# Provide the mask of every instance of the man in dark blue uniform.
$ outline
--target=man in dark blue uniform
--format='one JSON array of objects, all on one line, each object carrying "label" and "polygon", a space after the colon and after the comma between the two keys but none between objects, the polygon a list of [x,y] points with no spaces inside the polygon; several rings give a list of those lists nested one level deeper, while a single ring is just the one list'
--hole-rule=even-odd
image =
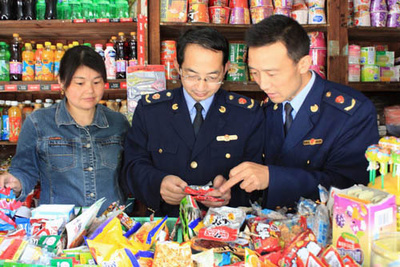
[{"label": "man in dark blue uniform", "polygon": [[247,192],[262,190],[264,207],[274,209],[278,206],[293,206],[301,197],[318,199],[318,183],[329,189],[332,186],[344,188],[357,184],[368,184],[367,161],[364,156],[365,149],[378,141],[377,116],[372,102],[359,92],[345,86],[324,80],[315,73],[309,70],[311,59],[309,55],[309,39],[304,29],[294,19],[276,15],[268,18],[249,29],[246,37],[249,48],[249,68],[255,80],[268,97],[264,104],[266,120],[265,129],[265,165],[246,162],[231,170],[228,182],[220,188],[222,192],[237,183]]},{"label": "man in dark blue uniform", "polygon": [[139,102],[134,114],[132,126],[128,132],[125,144],[125,154],[124,173],[125,181],[133,195],[159,215],[178,215],[178,205],[185,195],[184,188],[188,185],[205,185],[211,181],[217,190],[211,195],[223,198],[224,202],[203,201],[202,204],[209,207],[227,205],[233,206],[249,205],[248,194],[237,187],[220,194],[218,188],[225,182],[231,168],[245,161],[262,162],[263,138],[263,112],[259,105],[252,99],[224,91],[220,87],[228,66],[228,42],[216,29],[208,28],[190,29],[179,38],[177,45],[177,57],[176,66],[180,73],[183,87],[145,96]]}]

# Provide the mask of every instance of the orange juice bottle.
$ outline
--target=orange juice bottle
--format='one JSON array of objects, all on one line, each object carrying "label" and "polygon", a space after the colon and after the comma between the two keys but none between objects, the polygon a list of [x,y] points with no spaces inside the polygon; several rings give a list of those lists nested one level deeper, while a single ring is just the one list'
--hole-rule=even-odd
[{"label": "orange juice bottle", "polygon": [[22,54],[23,67],[22,78],[23,81],[34,81],[35,76],[34,71],[34,55],[35,57],[33,50],[32,52],[32,47],[31,43],[25,43],[25,50]]},{"label": "orange juice bottle", "polygon": [[43,69],[42,80],[45,81],[53,81],[54,79],[53,71],[54,59],[54,54],[52,50],[51,49],[51,43],[49,42],[45,42],[45,48],[43,52],[43,57],[42,62],[43,60]]},{"label": "orange juice bottle", "polygon": [[57,79],[59,72],[60,63],[61,59],[63,56],[65,52],[64,53],[63,45],[62,43],[58,43],[57,42],[56,49],[54,57],[54,80],[58,80]]},{"label": "orange juice bottle", "polygon": [[19,134],[21,130],[22,124],[22,114],[17,101],[12,101],[11,105],[13,106],[8,110],[9,122],[10,131],[9,136],[9,142],[14,142],[15,144],[18,140]]},{"label": "orange juice bottle", "polygon": [[42,81],[43,67],[42,57],[43,51],[43,45],[41,44],[37,44],[37,48],[35,54],[35,80]]}]

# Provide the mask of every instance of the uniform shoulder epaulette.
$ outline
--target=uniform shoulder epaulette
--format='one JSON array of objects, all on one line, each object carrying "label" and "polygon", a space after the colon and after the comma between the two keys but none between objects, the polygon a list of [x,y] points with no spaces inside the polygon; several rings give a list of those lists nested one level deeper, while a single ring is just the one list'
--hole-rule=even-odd
[{"label": "uniform shoulder epaulette", "polygon": [[358,109],[361,104],[361,102],[353,97],[349,95],[339,91],[335,89],[331,89],[324,93],[323,100],[326,102],[342,111],[347,113],[351,115]]},{"label": "uniform shoulder epaulette", "polygon": [[263,101],[260,102],[260,106],[263,107],[269,106],[270,105],[274,103],[269,99],[270,98],[266,96]]},{"label": "uniform shoulder epaulette", "polygon": [[247,109],[252,110],[256,109],[259,104],[258,102],[251,98],[234,93],[228,93],[226,97],[226,103],[241,107]]},{"label": "uniform shoulder epaulette", "polygon": [[148,105],[162,102],[170,100],[174,99],[173,98],[173,92],[172,92],[168,90],[165,90],[160,92],[151,94],[147,94],[142,97],[143,99],[143,103],[144,105]]}]

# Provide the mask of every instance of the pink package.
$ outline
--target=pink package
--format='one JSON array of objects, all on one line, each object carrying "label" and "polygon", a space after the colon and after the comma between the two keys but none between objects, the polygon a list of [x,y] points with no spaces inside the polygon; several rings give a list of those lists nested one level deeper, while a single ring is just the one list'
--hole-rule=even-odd
[{"label": "pink package", "polygon": [[309,53],[312,59],[312,65],[319,65],[324,66],[326,65],[326,61],[327,49],[325,48],[310,48],[310,52]]},{"label": "pink package", "polygon": [[348,81],[351,82],[360,82],[360,78],[361,72],[360,64],[349,64],[348,67]]},{"label": "pink package", "polygon": [[387,0],[388,10],[391,11],[400,12],[400,2],[399,4],[397,0]]},{"label": "pink package", "polygon": [[360,185],[356,185],[347,189],[340,193],[334,196],[333,214],[332,221],[332,226],[333,234],[332,243],[337,249],[341,256],[350,255],[359,264],[363,266],[370,266],[370,257],[372,240],[383,233],[396,231],[396,207],[395,196],[379,190]]},{"label": "pink package", "polygon": [[291,8],[275,8],[274,10],[274,14],[277,15],[277,14],[282,15],[289,17],[291,17]]},{"label": "pink package", "polygon": [[324,32],[309,32],[308,35],[310,39],[310,48],[326,48],[326,44]]},{"label": "pink package", "polygon": [[386,0],[371,0],[371,4],[370,9],[371,12],[380,11],[387,11],[387,7]]},{"label": "pink package", "polygon": [[251,9],[253,7],[273,7],[272,0],[250,0],[250,5]]},{"label": "pink package", "polygon": [[259,7],[254,7],[250,8],[251,18],[253,24],[256,24],[266,18],[272,15],[273,13],[273,8],[268,6],[264,7],[258,6]]},{"label": "pink package", "polygon": [[273,0],[274,6],[276,8],[287,8],[291,9],[291,8],[293,4],[293,0]]},{"label": "pink package", "polygon": [[231,9],[230,21],[230,24],[250,24],[250,19],[249,10],[248,8],[236,7]]}]

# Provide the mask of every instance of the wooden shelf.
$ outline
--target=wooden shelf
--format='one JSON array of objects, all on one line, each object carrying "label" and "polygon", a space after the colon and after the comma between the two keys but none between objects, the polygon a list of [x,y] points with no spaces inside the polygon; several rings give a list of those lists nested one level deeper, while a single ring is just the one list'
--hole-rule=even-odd
[{"label": "wooden shelf", "polygon": [[12,143],[8,141],[0,141],[0,146],[15,146],[18,144],[16,143]]},{"label": "wooden shelf", "polygon": [[[202,27],[206,26],[215,28],[228,38],[230,40],[244,40],[246,29],[250,28],[251,24],[218,24],[206,23],[208,24],[202,23],[167,23],[163,22],[165,23],[160,23],[160,31],[162,40],[171,39],[177,39],[182,32],[192,27]],[[316,25],[303,25],[307,32],[316,31],[321,31],[326,32],[328,25],[326,24],[320,24]]]},{"label": "wooden shelf", "polygon": [[[263,92],[255,82],[240,82],[224,81],[224,82],[221,88],[228,91],[237,92],[257,92],[261,93]],[[177,88],[181,86],[181,84],[179,80],[167,80],[167,89],[172,89]]]},{"label": "wooden shelf", "polygon": [[385,82],[350,82],[347,84],[351,87],[363,92],[400,92],[400,82],[389,82],[391,83]]},{"label": "wooden shelf", "polygon": [[0,21],[0,39],[7,40],[12,40],[12,33],[19,33],[23,40],[26,39],[51,39],[74,40],[98,40],[96,39],[107,41],[112,35],[116,35],[121,31],[126,34],[132,31],[137,31],[137,22],[101,23],[74,23],[70,20],[40,20],[20,21],[6,20],[4,21]]},{"label": "wooden shelf", "polygon": [[377,27],[349,27],[348,30],[348,35],[349,41],[361,41],[382,42],[399,42],[400,34],[400,28]]}]

